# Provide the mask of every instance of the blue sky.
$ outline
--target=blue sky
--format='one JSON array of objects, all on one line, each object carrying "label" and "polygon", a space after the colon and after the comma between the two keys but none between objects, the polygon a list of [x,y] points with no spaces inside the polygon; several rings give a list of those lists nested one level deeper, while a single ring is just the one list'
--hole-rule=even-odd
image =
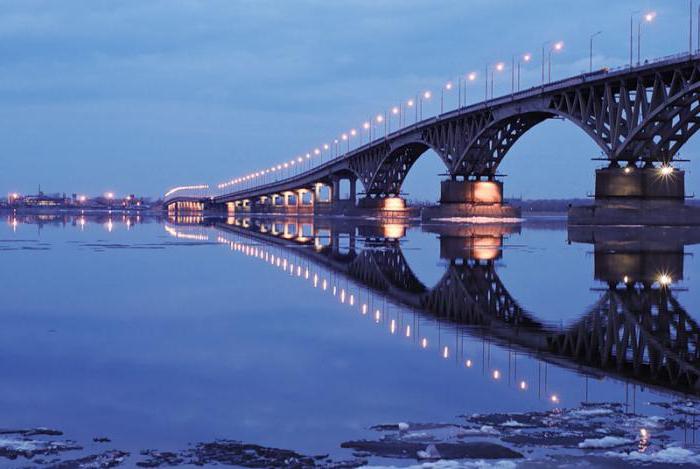
[{"label": "blue sky", "polygon": [[[0,191],[33,192],[40,183],[45,190],[98,194],[107,190],[156,196],[172,185],[220,181],[291,158],[360,125],[363,120],[425,89],[435,90],[458,75],[502,60],[508,64],[513,54],[532,51],[535,61],[523,74],[524,86],[538,82],[541,42],[553,39],[565,41],[565,50],[554,58],[554,79],[588,69],[588,35],[601,29],[594,49],[594,66],[617,66],[628,61],[629,14],[633,10],[656,10],[656,22],[643,28],[642,58],[660,56],[688,50],[688,5],[686,1],[424,0],[281,1],[186,0],[62,1],[4,0],[0,5],[0,151],[2,155]],[[531,197],[582,197],[592,190],[597,147],[579,129],[567,122],[551,121],[534,129],[515,145],[502,165],[508,195]],[[443,169],[435,156],[425,155],[411,173],[404,189],[414,198],[433,199]],[[696,154],[700,144],[694,138],[682,151],[692,161],[688,166],[688,192],[700,189]],[[496,94],[510,89],[509,71],[496,82]],[[470,90],[472,97],[483,95],[482,75]]]}]

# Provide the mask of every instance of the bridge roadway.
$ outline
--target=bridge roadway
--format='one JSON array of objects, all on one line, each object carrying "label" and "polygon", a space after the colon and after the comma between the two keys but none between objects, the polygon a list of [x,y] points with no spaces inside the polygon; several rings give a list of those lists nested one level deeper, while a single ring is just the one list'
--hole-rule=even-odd
[{"label": "bridge roadway", "polygon": [[[234,184],[222,183],[219,190],[210,191],[207,202],[228,207],[229,211],[265,212],[274,210],[273,199],[280,195],[310,192],[318,199],[318,186],[331,187],[330,204],[339,206],[339,180],[349,180],[351,188],[350,200],[343,206],[378,209],[384,208],[387,200],[400,198],[402,185],[411,167],[422,154],[431,149],[441,158],[450,177],[441,184],[441,214],[471,214],[491,208],[496,216],[514,212],[503,211],[502,184],[497,179],[498,166],[516,141],[530,129],[547,119],[560,118],[576,124],[597,144],[609,165],[606,171],[596,173],[596,199],[658,199],[682,201],[684,197],[683,172],[676,170],[672,178],[666,178],[663,190],[649,182],[662,168],[671,164],[679,149],[697,130],[700,123],[700,55],[681,54],[633,67],[597,71],[549,83],[440,114],[397,130],[325,162],[286,178],[274,180],[280,171],[264,170],[250,180]],[[171,193],[165,203],[202,198],[184,190]],[[362,185],[364,197],[357,201],[356,181]],[[669,180],[674,182],[672,190],[668,190]],[[546,171],[546,162],[537,162]]]},{"label": "bridge roadway", "polygon": [[[293,233],[286,228],[288,221],[233,218],[214,225],[217,230],[237,236],[248,246],[251,240],[277,246],[326,269],[351,279],[389,300],[461,325],[480,326],[478,332],[505,346],[533,354],[544,360],[594,376],[607,376],[682,393],[700,394],[700,328],[673,296],[670,288],[653,288],[643,279],[621,288],[612,284],[583,316],[565,329],[544,324],[522,309],[501,282],[495,270],[495,260],[500,257],[502,236],[517,228],[500,226],[434,227],[441,239],[441,257],[449,261],[445,274],[434,287],[428,288],[414,275],[402,253],[398,240],[402,235],[396,224],[390,228],[392,238],[385,237],[386,227],[357,226],[351,223],[332,228],[327,247],[319,244],[319,231],[309,236],[299,235],[303,221],[298,219],[291,222],[297,226]],[[348,245],[344,253],[340,246],[341,236],[348,236]],[[357,250],[356,235],[364,239],[365,249]],[[639,244],[634,244],[631,260],[639,256]],[[300,244],[309,249],[290,249],[290,245]],[[619,241],[613,241],[618,256],[621,246]],[[236,243],[221,235],[219,242]],[[646,261],[650,253],[641,253]],[[605,274],[617,276],[618,272]]]}]

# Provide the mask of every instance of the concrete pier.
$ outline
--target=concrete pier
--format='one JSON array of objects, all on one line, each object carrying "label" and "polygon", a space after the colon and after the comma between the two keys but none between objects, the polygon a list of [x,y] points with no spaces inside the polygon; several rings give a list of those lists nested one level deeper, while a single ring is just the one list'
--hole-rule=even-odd
[{"label": "concrete pier", "polygon": [[700,207],[687,206],[685,199],[684,171],[667,166],[642,168],[628,166],[623,168],[613,167],[596,170],[595,203],[590,206],[569,208],[569,223],[575,225],[665,225],[669,226],[700,225]]},{"label": "concrete pier", "polygon": [[498,219],[509,218],[520,218],[520,209],[503,203],[503,183],[499,181],[469,181],[445,180],[441,183],[441,195],[438,207],[424,208],[422,212],[423,221],[434,220],[444,218],[461,218],[482,217]]}]

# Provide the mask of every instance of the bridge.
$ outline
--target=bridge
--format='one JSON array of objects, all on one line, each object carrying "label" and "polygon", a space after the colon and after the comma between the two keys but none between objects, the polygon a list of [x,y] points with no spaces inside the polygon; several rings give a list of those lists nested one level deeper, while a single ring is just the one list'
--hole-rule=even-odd
[{"label": "bridge", "polygon": [[[264,219],[232,217],[226,220],[210,222],[220,232],[217,241],[283,269],[291,275],[302,277],[325,290],[337,288],[338,283],[327,283],[328,276],[319,271],[318,266],[353,281],[383,298],[460,326],[479,326],[477,333],[487,335],[491,341],[535,355],[547,361],[596,376],[608,376],[683,393],[700,394],[700,328],[674,297],[670,284],[658,281],[659,269],[675,280],[682,276],[682,245],[670,248],[666,242],[661,251],[647,251],[661,244],[644,245],[645,241],[615,238],[596,245],[596,279],[608,283],[599,300],[577,320],[565,327],[545,323],[521,307],[499,278],[496,268],[503,236],[519,228],[512,226],[433,227],[440,238],[441,258],[447,262],[443,277],[432,287],[424,285],[409,266],[398,241],[403,236],[402,225],[359,226],[353,223],[319,223],[311,219]],[[345,289],[337,295],[368,313],[367,301]],[[679,237],[685,241],[698,243],[698,232]],[[574,241],[587,242],[586,236],[573,232]],[[357,240],[363,240],[365,249],[358,249]],[[272,252],[269,246],[279,246],[279,250]],[[627,268],[628,275],[621,275],[622,268]]]},{"label": "bridge", "polygon": [[[220,183],[210,190],[208,186],[186,186],[169,191],[165,201],[171,212],[210,207],[229,212],[359,213],[375,210],[406,211],[401,188],[412,166],[426,151],[433,150],[444,164],[448,178],[441,183],[440,206],[424,213],[424,218],[463,216],[509,217],[518,215],[517,211],[503,203],[503,185],[498,176],[498,167],[514,144],[530,129],[547,119],[564,119],[579,127],[597,144],[608,167],[596,171],[596,201],[626,204],[626,208],[655,209],[654,203],[673,203],[686,219],[700,223],[699,214],[685,206],[684,172],[672,166],[678,151],[699,128],[700,54],[682,54],[631,67],[614,70],[604,69],[545,84],[439,114],[391,132],[386,131],[364,144],[326,161],[318,157],[324,153],[318,149],[283,164],[262,169],[243,177]],[[658,223],[669,224],[667,208],[657,211]],[[348,197],[341,199],[341,183],[349,186]],[[596,213],[580,212],[578,218],[594,217]],[[632,219],[639,224],[637,212]],[[358,191],[358,180],[363,192]]]}]

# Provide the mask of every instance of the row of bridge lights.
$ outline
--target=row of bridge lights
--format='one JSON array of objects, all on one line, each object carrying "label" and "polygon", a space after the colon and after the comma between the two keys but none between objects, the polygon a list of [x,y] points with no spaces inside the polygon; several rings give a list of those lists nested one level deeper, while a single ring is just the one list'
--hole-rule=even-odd
[{"label": "row of bridge lights", "polygon": [[[267,264],[277,267],[293,276],[311,281],[314,288],[319,288],[323,291],[328,291],[342,303],[352,307],[356,305],[356,295],[343,288],[339,288],[333,281],[329,281],[322,273],[320,274],[298,264],[296,265],[287,258],[270,252],[262,247],[254,246],[241,242],[230,240],[223,236],[219,235],[217,241],[228,246],[231,250],[262,261]],[[392,319],[389,323],[389,331],[392,336],[399,332],[396,319]],[[358,304],[361,314],[366,317],[370,311],[370,307],[366,302]],[[498,369],[493,369],[489,375],[495,381],[499,381],[502,377],[502,372]],[[376,324],[380,324],[382,317],[381,309],[371,308],[376,310],[372,316]],[[444,345],[440,351],[441,358],[446,359],[450,358],[450,348]],[[517,382],[517,388],[522,391],[527,391],[529,387],[527,381],[522,379]],[[429,349],[429,342],[427,337],[422,337],[419,341],[419,347],[424,350]],[[410,339],[414,333],[409,323],[401,334]],[[560,404],[560,396],[555,393],[548,396],[548,400],[554,404]],[[463,365],[470,370],[474,364],[473,359],[466,359]],[[169,230],[168,231],[172,236],[180,237]]]},{"label": "row of bridge lights", "polygon": [[[251,187],[251,183],[266,183],[278,180],[282,177],[289,177],[305,168],[310,169],[313,157],[320,157],[322,164],[324,153],[330,153],[332,158],[340,156],[345,145],[345,152],[349,152],[351,139],[359,134],[363,143],[363,135],[353,128],[333,140],[330,144],[326,143],[303,156],[299,156],[288,161],[218,184],[219,190],[235,186],[241,189]],[[393,106],[387,115],[386,111],[362,123],[362,128],[368,135],[367,144],[378,136],[375,125],[384,128],[384,138],[391,130],[392,115],[398,118],[398,129],[406,125],[406,117],[410,109],[415,110],[414,124],[423,119],[423,102],[431,99],[433,95],[430,90],[426,90],[415,97],[407,100],[399,106]],[[547,68],[547,82],[551,81],[552,53],[561,52],[564,48],[564,41],[547,41],[542,44],[541,75],[541,84],[545,85],[545,68]],[[497,73],[505,71],[507,65],[503,62],[498,62],[490,66],[486,64],[484,78],[484,99],[494,98],[494,85]],[[513,55],[511,70],[511,94],[520,90],[520,72],[522,66],[532,61],[533,56],[530,52],[520,55],[518,59]],[[458,108],[466,106],[467,96],[467,85],[478,80],[477,72],[473,71],[458,78],[457,84],[458,94]],[[445,111],[445,92],[451,92],[455,87],[453,81],[449,81],[441,88],[440,99],[440,115]],[[640,11],[634,11],[630,17],[630,68],[633,60],[633,23]],[[592,71],[593,47],[593,39],[603,32],[599,31],[589,37],[589,71]],[[637,29],[637,63],[639,64],[641,53],[641,19]],[[657,16],[656,11],[644,12],[641,18],[647,23],[651,23]],[[697,19],[700,23],[700,9]]]}]

